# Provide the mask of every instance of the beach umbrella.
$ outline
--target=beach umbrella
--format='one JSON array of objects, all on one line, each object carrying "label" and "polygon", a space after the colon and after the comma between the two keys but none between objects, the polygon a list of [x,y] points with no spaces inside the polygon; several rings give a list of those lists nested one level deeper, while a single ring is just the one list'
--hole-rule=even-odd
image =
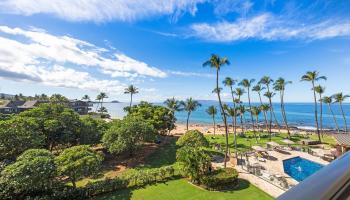
[{"label": "beach umbrella", "polygon": [[262,152],[266,152],[268,151],[264,148],[260,146],[252,146],[252,149],[256,150],[254,151]]}]

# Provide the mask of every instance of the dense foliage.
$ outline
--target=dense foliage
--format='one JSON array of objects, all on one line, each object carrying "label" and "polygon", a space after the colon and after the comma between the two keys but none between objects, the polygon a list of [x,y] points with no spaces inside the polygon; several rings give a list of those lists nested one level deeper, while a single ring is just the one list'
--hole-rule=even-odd
[{"label": "dense foliage", "polygon": [[81,121],[82,125],[80,130],[79,143],[80,144],[96,144],[100,143],[104,132],[109,128],[109,124],[107,123],[103,120],[99,119],[95,119],[90,116],[83,116],[85,117],[81,117]]},{"label": "dense foliage", "polygon": [[17,116],[8,120],[0,121],[0,160],[7,159],[14,160],[16,156],[20,155],[22,153],[26,150],[32,148],[39,148],[44,146],[44,136],[35,118],[29,117],[23,117]]},{"label": "dense foliage", "polygon": [[220,190],[228,188],[232,188],[232,187],[236,186],[236,185],[238,181],[238,174],[236,170],[232,168],[226,168],[224,169],[220,169],[209,173],[205,175],[201,178],[201,183],[208,189]]},{"label": "dense foliage", "polygon": [[114,121],[110,128],[106,131],[102,139],[104,146],[112,153],[117,153],[129,152],[131,156],[137,148],[144,142],[154,140],[156,131],[151,123],[141,118],[132,116],[128,116],[122,120],[118,120]]},{"label": "dense foliage", "polygon": [[82,177],[90,175],[95,172],[99,169],[102,161],[103,161],[103,157],[97,153],[92,150],[92,149],[85,145],[81,145],[65,149],[60,155],[55,158],[58,167],[58,171],[60,175],[64,176],[68,176],[74,187],[77,180]]},{"label": "dense foliage", "polygon": [[41,105],[33,109],[20,113],[20,116],[25,117],[31,117],[35,118],[40,130],[42,131],[45,137],[47,148],[51,150],[58,145],[72,145],[77,144],[81,123],[79,115],[72,110],[60,104],[41,104]]},{"label": "dense foliage", "polygon": [[138,117],[143,119],[152,124],[153,126],[159,133],[164,134],[168,132],[176,126],[174,125],[176,120],[171,112],[169,112],[169,109],[165,107],[151,104],[146,102],[141,102],[140,104],[132,106],[133,107],[127,107],[124,109],[128,112],[128,116]]},{"label": "dense foliage", "polygon": [[205,151],[198,148],[188,147],[186,146],[179,149],[176,154],[177,160],[180,164],[183,175],[188,177],[193,182],[200,183],[200,181],[204,174],[208,173],[209,169],[211,165],[211,158]]},{"label": "dense foliage", "polygon": [[188,131],[178,139],[177,144],[177,145],[182,146],[199,147],[207,147],[209,146],[209,142],[207,140],[201,132],[197,130],[190,130]]},{"label": "dense foliage", "polygon": [[56,175],[56,166],[54,161],[54,157],[49,151],[42,149],[31,149],[26,151],[18,157],[16,162],[8,166],[1,172],[0,183],[1,194],[0,195],[1,199],[6,198],[19,198],[23,195],[33,194],[37,193],[41,191],[45,191],[49,190],[52,186]]}]

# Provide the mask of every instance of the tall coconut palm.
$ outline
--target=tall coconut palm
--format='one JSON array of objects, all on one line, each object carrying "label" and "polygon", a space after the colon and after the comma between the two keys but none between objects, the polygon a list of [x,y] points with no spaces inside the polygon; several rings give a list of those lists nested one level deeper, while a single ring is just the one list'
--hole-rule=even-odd
[{"label": "tall coconut palm", "polygon": [[268,98],[269,100],[270,115],[269,130],[270,136],[270,140],[272,139],[271,134],[272,136],[272,121],[274,112],[273,110],[272,99],[275,94],[275,93],[267,91],[267,92],[264,93],[264,96]]},{"label": "tall coconut palm", "polygon": [[[260,105],[260,109],[264,112],[267,113],[270,109],[270,108],[269,104],[265,103],[265,104]],[[265,127],[266,127],[266,131],[269,132],[268,125],[267,126],[267,121],[264,122],[266,122]]]},{"label": "tall coconut palm", "polygon": [[90,97],[88,95],[84,95],[82,98],[82,100],[84,100],[88,102],[90,101]]},{"label": "tall coconut palm", "polygon": [[189,123],[189,119],[192,112],[196,110],[197,108],[201,106],[201,104],[197,101],[192,99],[192,97],[191,97],[187,99],[186,100],[185,102],[181,102],[181,105],[182,103],[184,109],[187,113],[187,117],[186,130],[188,130]]},{"label": "tall coconut palm", "polygon": [[244,129],[243,118],[246,111],[246,109],[244,105],[240,105],[237,107],[237,111],[236,111],[239,115],[240,116],[241,130],[241,135],[244,135]]},{"label": "tall coconut palm", "polygon": [[[97,95],[96,100],[100,101],[99,102],[100,106],[101,109],[103,107],[103,103],[104,99],[108,98],[107,94],[103,92],[101,92]],[[97,105],[96,109],[96,111],[98,107]]]},{"label": "tall coconut palm", "polygon": [[284,99],[285,89],[287,84],[291,84],[293,82],[289,81],[284,80],[286,79],[280,78],[276,80],[274,84],[274,89],[275,91],[279,91],[280,98],[280,102],[282,117],[286,127],[289,139],[291,137],[286,115],[285,108]]},{"label": "tall coconut palm", "polygon": [[228,139],[228,128],[227,123],[226,114],[224,111],[224,110],[221,99],[219,87],[219,72],[222,66],[230,64],[228,59],[225,57],[221,57],[217,55],[213,54],[212,54],[210,59],[203,63],[203,66],[210,66],[210,67],[215,69],[216,71],[216,87],[218,92],[217,93],[219,103],[221,111],[221,115],[222,114],[225,127],[226,144],[225,153],[225,159],[224,166],[226,169],[227,156],[229,148]]},{"label": "tall coconut palm", "polygon": [[322,102],[328,105],[328,108],[332,115],[336,128],[336,129],[339,134],[339,127],[333,111],[331,105],[333,102],[333,101],[332,97],[326,96],[325,95],[322,99]]},{"label": "tall coconut palm", "polygon": [[339,103],[341,110],[344,122],[345,131],[347,134],[347,123],[345,115],[343,108],[343,103],[346,98],[350,97],[350,95],[343,95],[342,91],[341,93],[334,94],[332,97],[333,97],[335,101],[333,102],[335,103]]},{"label": "tall coconut palm", "polygon": [[[237,119],[236,121],[237,115],[237,107],[231,108],[233,107],[228,107],[227,109],[226,107],[227,113],[228,115],[232,117],[233,126],[234,136],[234,141],[235,155],[236,159],[238,158],[237,145],[237,138],[236,123]],[[234,101],[234,104],[236,104],[236,98]]]},{"label": "tall coconut palm", "polygon": [[322,138],[323,136],[323,114],[322,99],[322,95],[325,91],[325,87],[323,87],[320,85],[317,86],[316,85],[314,89],[317,94],[319,94],[320,110],[320,131]]},{"label": "tall coconut palm", "polygon": [[[272,98],[274,95],[274,93],[270,91],[270,86],[274,81],[268,76],[263,76],[259,82],[259,84],[262,84],[266,86],[267,90],[267,92],[263,95],[265,96],[268,97],[269,103],[270,105],[270,134],[271,136],[271,131],[272,119],[273,121],[272,117],[273,117],[276,124],[280,133],[280,127],[277,119],[275,115],[274,110],[272,103]],[[269,95],[267,96],[266,96],[267,93]]]},{"label": "tall coconut palm", "polygon": [[324,76],[319,76],[319,72],[315,71],[307,71],[306,74],[301,77],[301,81],[304,81],[311,82],[312,86],[311,90],[313,90],[314,100],[314,105],[315,121],[316,129],[318,136],[320,142],[321,142],[321,138],[319,128],[318,119],[317,108],[317,104],[316,91],[314,90],[315,86],[315,83],[320,80],[326,80],[328,79]]},{"label": "tall coconut palm", "polygon": [[[238,84],[240,85],[247,89],[248,100],[249,110],[253,109],[252,108],[251,103],[250,93],[250,89],[252,84],[255,80],[256,79],[244,79]],[[253,115],[254,114],[250,113],[253,130],[254,136],[256,140],[257,143],[258,141],[256,136],[256,132],[254,126],[254,120]]]},{"label": "tall coconut palm", "polygon": [[[261,107],[263,104],[261,95],[261,91],[265,89],[265,87],[262,87],[261,84],[259,84],[255,85],[252,89],[252,91],[254,91],[258,93],[260,104]],[[266,131],[268,131],[267,113],[268,110],[262,110],[264,117],[264,119]]]},{"label": "tall coconut palm", "polygon": [[253,106],[250,111],[253,116],[254,116],[256,121],[256,125],[259,132],[260,127],[259,126],[259,116],[261,113],[261,108],[256,106]]},{"label": "tall coconut palm", "polygon": [[[176,120],[175,116],[175,112],[183,110],[182,109],[181,102],[177,100],[173,97],[173,98],[166,99],[166,101],[164,103],[169,110],[169,115],[170,115],[172,119],[170,120],[174,121]],[[169,135],[170,133],[172,128],[173,128],[175,127],[171,127],[170,129],[169,127]]]},{"label": "tall coconut palm", "polygon": [[233,104],[233,108],[228,111],[228,112],[232,118],[233,122],[234,141],[235,149],[235,155],[236,159],[238,158],[237,155],[237,136],[236,138],[237,133],[236,132],[237,120],[236,115],[237,117],[236,110],[236,102],[234,96],[233,86],[236,82],[237,81],[229,77],[226,77],[224,81],[223,82],[224,85],[230,88],[231,95]]},{"label": "tall coconut palm", "polygon": [[136,86],[130,85],[126,88],[125,89],[124,94],[130,94],[130,107],[132,106],[133,96],[133,95],[138,93],[138,91],[139,93],[138,88],[134,87]]},{"label": "tall coconut palm", "polygon": [[207,114],[208,114],[212,117],[213,123],[214,135],[215,137],[216,131],[216,126],[215,117],[217,113],[217,110],[215,106],[209,106],[207,110],[206,109]]}]

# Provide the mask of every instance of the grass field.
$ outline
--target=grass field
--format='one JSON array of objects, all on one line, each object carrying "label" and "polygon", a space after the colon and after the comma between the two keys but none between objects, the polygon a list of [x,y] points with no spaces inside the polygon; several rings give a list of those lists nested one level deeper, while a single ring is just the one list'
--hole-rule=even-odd
[{"label": "grass field", "polygon": [[[237,139],[237,145],[238,151],[244,151],[242,152],[249,150],[251,146],[257,145],[261,146],[266,147],[266,143],[269,142],[269,138],[267,134],[265,133],[260,135],[264,136],[260,138],[257,144],[255,138],[253,137],[253,133],[245,133],[246,137],[242,137],[238,136]],[[223,150],[225,146],[225,136],[223,135],[216,135],[215,137],[212,135],[206,135],[207,140],[211,143],[210,144],[211,148],[214,144],[220,144],[222,148]],[[272,137],[272,141],[276,142],[282,145],[286,145],[281,141],[287,137],[287,134],[282,133]],[[337,144],[336,143],[335,139],[331,136],[325,134],[322,140],[322,142],[331,145]],[[231,152],[234,152],[234,135],[230,133],[229,138],[229,147]],[[304,138],[297,136],[292,136],[291,140],[297,143],[298,142]],[[309,138],[307,139],[318,140],[317,134],[313,134],[308,136]],[[297,145],[299,144],[294,144]]]},{"label": "grass field", "polygon": [[155,185],[148,186],[144,188],[131,190],[125,190],[119,191],[95,198],[94,200],[130,200],[128,199],[137,200],[198,200],[196,199],[205,200],[223,200],[230,199],[249,200],[253,199],[260,200],[267,200],[274,199],[264,192],[252,185],[248,182],[244,180],[240,180],[240,184],[239,188],[231,191],[219,192],[207,191],[197,187],[189,183],[184,179],[178,179]]}]

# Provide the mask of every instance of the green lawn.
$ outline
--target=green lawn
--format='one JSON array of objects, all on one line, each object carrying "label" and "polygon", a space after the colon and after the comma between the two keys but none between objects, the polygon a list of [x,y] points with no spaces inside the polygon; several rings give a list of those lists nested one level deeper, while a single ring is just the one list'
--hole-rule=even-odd
[{"label": "green lawn", "polygon": [[273,199],[269,195],[252,185],[248,182],[244,180],[240,180],[240,184],[239,188],[231,191],[221,192],[213,192],[202,189],[192,185],[184,179],[178,179],[155,185],[148,186],[144,188],[132,190],[125,190],[119,191],[95,198],[95,200],[126,200],[130,199],[135,200],[190,200],[198,200],[196,199],[205,200],[220,200],[229,199],[252,200],[250,199],[268,200]]},{"label": "green lawn", "polygon": [[[268,133],[261,134],[262,136],[264,135],[265,136],[259,139],[257,144],[255,138],[253,137],[253,133],[245,133],[246,137],[242,137],[238,136],[237,139],[237,143],[238,151],[244,151],[242,152],[249,150],[251,146],[257,145],[261,146],[266,147],[266,143],[269,142],[269,138],[267,134]],[[223,150],[225,146],[225,136],[223,135],[216,135],[215,137],[212,135],[206,135],[206,137],[210,143],[210,147],[212,147],[216,144],[220,144],[222,148]],[[282,145],[286,145],[281,141],[287,137],[287,134],[282,133],[272,137],[272,141],[274,141]],[[332,145],[336,143],[334,138],[333,137],[325,134],[322,140],[325,143]],[[231,152],[234,152],[234,135],[231,133],[229,136],[229,147]],[[303,139],[305,139],[298,136],[292,136],[291,140],[292,140],[297,143],[298,142]],[[314,135],[310,135],[308,139],[317,140],[318,140],[318,138],[316,134],[312,134]],[[297,145],[299,144],[294,144]]]}]

